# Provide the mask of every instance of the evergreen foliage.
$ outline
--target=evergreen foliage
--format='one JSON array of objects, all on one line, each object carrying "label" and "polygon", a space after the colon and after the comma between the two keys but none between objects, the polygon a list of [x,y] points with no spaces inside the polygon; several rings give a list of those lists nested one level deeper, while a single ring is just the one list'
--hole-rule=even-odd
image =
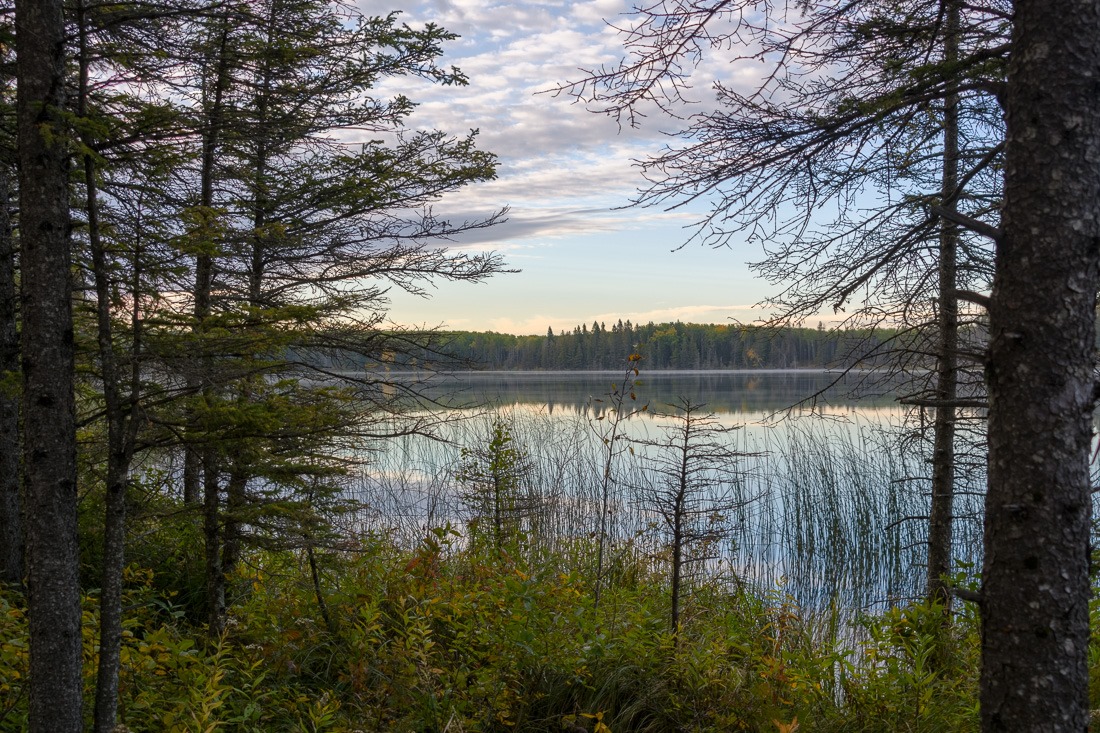
[{"label": "evergreen foliage", "polygon": [[[599,322],[543,336],[429,332],[386,326],[388,287],[423,294],[434,279],[477,282],[502,270],[497,255],[445,250],[439,242],[502,220],[446,221],[432,211],[440,196],[495,177],[495,157],[477,147],[477,134],[407,128],[414,103],[385,83],[404,76],[439,85],[464,85],[464,74],[439,62],[448,30],[368,14],[350,0],[168,0],[104,3],[15,0],[0,15],[0,442],[0,729],[50,733],[150,731],[783,731],[973,730],[981,646],[985,727],[1087,726],[1087,674],[1100,666],[1088,565],[1090,412],[1095,403],[1096,169],[1095,58],[1100,25],[1097,2],[1027,0],[797,3],[803,20],[782,23],[751,0],[658,0],[627,37],[639,61],[597,73],[579,91],[610,85],[605,111],[633,122],[637,102],[677,103],[704,48],[751,40],[741,60],[780,61],[754,94],[717,84],[718,109],[688,119],[688,143],[642,166],[653,174],[643,204],[715,195],[701,241],[725,245],[738,231],[768,240],[758,272],[782,285],[775,323],[801,324],[824,308],[854,308],[845,330]],[[722,535],[725,510],[745,509],[709,483],[739,459],[688,401],[637,495],[672,535],[624,529],[623,420],[649,408],[634,406],[641,358],[649,369],[904,368],[919,376],[937,359],[938,384],[913,387],[912,405],[937,409],[936,495],[952,495],[955,408],[992,408],[987,548],[980,595],[951,573],[950,503],[929,557],[930,601],[860,619],[812,614],[727,572],[703,575],[681,599],[681,570]],[[471,520],[461,528],[416,516],[417,540],[341,526],[346,478],[364,458],[366,441],[428,431],[421,394],[391,371],[472,364],[495,369],[612,370],[627,353],[628,367],[592,421],[603,452],[587,463],[574,443],[561,471],[593,473],[589,495],[565,497],[533,482],[529,451],[502,420],[447,469],[448,495],[463,499]],[[945,626],[951,595],[981,599],[982,633],[972,606]],[[854,206],[866,190],[901,191],[859,219]],[[839,219],[820,233],[810,227],[823,203],[840,204]],[[821,583],[855,554],[831,547]],[[804,463],[810,474],[837,490],[827,465]],[[1010,27],[1019,53],[1007,64]]]},{"label": "evergreen foliage", "polygon": [[705,406],[681,397],[679,402],[668,406],[675,422],[665,427],[661,438],[636,441],[654,450],[643,459],[650,469],[648,482],[636,488],[639,504],[642,510],[658,518],[662,535],[669,549],[671,610],[670,615],[670,631],[678,639],[682,589],[690,583],[692,567],[721,559],[716,549],[728,535],[734,511],[744,508],[743,492],[733,490],[742,479],[740,464],[745,455],[734,448],[729,435],[737,429],[722,426],[713,414],[704,410]]},{"label": "evergreen foliage", "polygon": [[769,369],[874,367],[887,364],[887,350],[905,348],[904,334],[888,329],[832,331],[821,328],[771,328],[746,326],[669,323],[637,325],[620,321],[610,327],[599,323],[555,334],[551,330],[544,336],[518,336],[488,332],[455,332],[448,334],[447,350],[459,359],[487,369],[512,370],[617,370],[625,354],[640,353],[647,369]]},{"label": "evergreen foliage", "polygon": [[[19,438],[13,432],[14,335],[22,324],[23,388],[37,395],[34,378],[50,380],[60,391],[24,417],[30,488],[44,480],[63,494],[47,502],[32,489],[29,517],[40,536],[27,568],[70,572],[66,582],[39,580],[31,587],[66,618],[36,610],[36,730],[79,729],[76,496],[104,512],[101,524],[80,517],[103,547],[95,552],[101,626],[94,725],[97,733],[114,732],[125,615],[120,588],[129,529],[167,511],[201,523],[203,561],[204,613],[212,640],[222,633],[227,611],[247,590],[234,584],[235,568],[250,546],[305,548],[310,553],[327,541],[343,503],[337,492],[365,437],[425,430],[418,418],[402,421],[385,378],[336,374],[297,354],[332,353],[381,362],[408,351],[442,361],[432,331],[385,328],[389,286],[420,293],[433,278],[476,282],[502,270],[497,254],[448,252],[441,239],[497,222],[499,215],[452,222],[431,211],[440,196],[495,175],[495,156],[478,148],[475,130],[460,135],[405,128],[414,105],[406,96],[375,91],[389,77],[414,77],[444,86],[467,83],[461,72],[437,61],[452,34],[432,23],[412,29],[393,13],[371,17],[351,3],[308,0],[89,4],[78,2],[20,5],[14,19],[32,24],[19,34],[21,129],[17,140],[3,127],[0,265],[3,449],[7,461]],[[21,580],[13,545],[19,542],[17,477],[7,469],[0,495],[0,547],[6,581]],[[22,163],[18,208],[7,197],[16,152],[37,164]],[[35,343],[52,339],[64,346],[47,350],[63,362],[34,362]],[[51,233],[52,247],[38,247],[30,231]],[[13,309],[12,289],[20,284],[26,308]],[[11,40],[11,12],[3,13],[0,34]],[[13,262],[13,238],[30,253]],[[33,191],[52,184],[49,206]],[[70,480],[50,480],[51,471],[74,474]],[[48,558],[54,550],[68,554],[65,564]],[[49,449],[47,437],[74,449]],[[49,680],[66,678],[65,695]],[[75,419],[80,427],[78,470]]]},{"label": "evergreen foliage", "polygon": [[531,469],[529,460],[522,449],[516,445],[510,426],[502,418],[497,418],[489,425],[489,434],[483,447],[463,448],[461,462],[455,477],[461,486],[460,497],[468,512],[468,523],[472,540],[485,544],[501,558],[507,551],[516,551],[523,537],[525,520],[531,520],[538,510],[525,486]]}]

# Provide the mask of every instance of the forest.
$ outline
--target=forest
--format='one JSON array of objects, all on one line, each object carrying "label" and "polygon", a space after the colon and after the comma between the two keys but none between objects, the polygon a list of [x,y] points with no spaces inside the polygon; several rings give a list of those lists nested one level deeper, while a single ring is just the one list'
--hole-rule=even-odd
[{"label": "forest", "polygon": [[[0,3],[0,714],[0,731],[125,733],[143,731],[780,731],[1084,731],[1100,706],[1100,623],[1092,525],[1097,293],[1100,289],[1100,0],[869,0],[781,5],[743,0],[657,0],[616,23],[623,57],[547,89],[629,127],[653,114],[677,128],[641,167],[635,206],[704,207],[691,241],[719,247],[742,235],[764,248],[755,273],[776,287],[762,328],[624,323],[524,338],[401,327],[389,315],[391,289],[426,295],[440,281],[479,282],[509,269],[498,253],[447,245],[505,221],[507,211],[449,218],[435,207],[445,196],[491,182],[499,162],[474,131],[421,130],[409,124],[416,89],[462,87],[469,79],[443,56],[455,33],[435,23],[405,24],[399,6],[379,15],[350,0],[18,0]],[[663,408],[666,431],[646,446],[626,439],[625,421],[651,408],[635,395],[643,369],[836,366],[884,369],[913,380],[902,399],[919,419],[920,474],[892,475],[859,447],[843,454],[826,439],[783,463],[784,480],[803,487],[838,476],[918,483],[922,593],[886,609],[802,608],[780,587],[764,587],[717,564],[745,459],[711,415],[688,399]],[[594,452],[525,440],[521,424],[495,419],[468,442],[445,478],[462,515],[385,516],[386,496],[355,494],[384,445],[441,432],[422,383],[392,378],[395,363],[429,372],[468,367],[475,359],[492,368],[617,369],[600,412],[587,423]],[[693,73],[718,52],[762,69],[755,91],[715,80],[712,109],[682,115]],[[972,465],[983,469],[981,563],[959,562],[957,514],[971,492],[958,478]],[[553,502],[556,477],[582,472],[588,502]],[[628,484],[641,522],[632,535],[616,528]],[[801,328],[829,312],[843,318],[836,331]]]},{"label": "forest", "polygon": [[545,336],[517,336],[487,332],[446,332],[447,352],[482,368],[505,370],[618,370],[627,354],[637,353],[643,357],[647,369],[827,369],[873,368],[887,365],[886,353],[904,351],[904,344],[884,345],[898,340],[896,331],[884,329],[839,331],[818,329],[671,323],[636,325],[620,321],[609,328],[598,322],[555,334],[551,328]]}]

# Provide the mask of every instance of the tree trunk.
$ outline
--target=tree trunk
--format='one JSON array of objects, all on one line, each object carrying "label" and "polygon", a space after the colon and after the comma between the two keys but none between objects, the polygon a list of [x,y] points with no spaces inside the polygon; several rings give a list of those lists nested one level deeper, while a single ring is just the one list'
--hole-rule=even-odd
[{"label": "tree trunk", "polygon": [[982,601],[981,719],[983,731],[1086,731],[1089,720],[1087,654],[1089,639],[1089,533],[1090,495],[1089,456],[1094,401],[1095,309],[1100,261],[1100,3],[1095,0],[1019,0],[1016,4],[1012,59],[1008,70],[1005,205],[990,312],[989,396],[989,467]]},{"label": "tree trunk", "polygon": [[308,538],[306,548],[307,557],[310,570],[313,587],[320,612],[330,634],[334,635],[339,631],[329,611],[323,592],[317,563],[316,561],[312,538]]},{"label": "tree trunk", "polygon": [[[201,492],[202,466],[201,456],[193,446],[185,445],[184,450],[183,485],[183,502],[188,505],[196,505],[200,502]],[[198,389],[197,384],[192,388]]]},{"label": "tree trunk", "polygon": [[20,353],[19,344],[15,249],[10,217],[10,183],[8,166],[0,162],[0,582],[20,587],[24,578],[23,545],[19,420],[19,390],[15,381],[18,377]]},{"label": "tree trunk", "polygon": [[[94,730],[98,733],[110,733],[116,728],[122,631],[122,577],[125,561],[126,488],[128,483],[132,453],[132,440],[128,440],[126,409],[123,404],[113,337],[109,265],[99,226],[98,186],[92,154],[84,154],[83,165],[88,236],[96,296],[97,340],[107,432],[107,461],[103,547],[103,563],[100,592],[99,657],[97,670],[94,717]],[[88,115],[89,57],[86,7],[82,1],[77,7],[80,57],[77,114],[82,119]],[[82,142],[90,150],[95,141],[86,133]]]},{"label": "tree trunk", "polygon": [[678,506],[674,513],[671,579],[671,602],[670,623],[674,644],[678,644],[680,624],[680,603],[683,557],[683,544],[682,511]]},{"label": "tree trunk", "polygon": [[[219,470],[217,453],[209,443],[209,435],[204,435],[205,446],[198,450],[194,445],[185,445],[185,467],[193,470],[201,464],[203,495],[203,524],[206,564],[206,591],[208,606],[208,633],[211,638],[219,637],[224,630],[225,600],[225,580],[222,566]],[[224,96],[229,86],[229,21],[225,18],[219,31],[218,55],[215,61],[214,85],[206,114],[207,128],[203,140],[200,203],[207,215],[212,215],[215,163],[223,119]],[[196,279],[194,289],[195,330],[201,334],[205,332],[210,315],[214,267],[213,242],[204,242],[196,260]],[[191,389],[208,392],[212,365],[208,357],[200,354],[198,373],[192,376]],[[185,473],[185,498],[193,498],[194,477]],[[198,458],[188,454],[197,451]],[[199,345],[205,353],[206,345]],[[204,231],[203,236],[213,236]]]},{"label": "tree trunk", "polygon": [[208,634],[211,639],[219,638],[224,630],[224,624],[226,603],[225,596],[225,579],[222,562],[221,543],[221,514],[219,506],[220,497],[218,473],[213,465],[203,465],[204,485],[204,506],[203,519],[205,558],[205,573],[208,621]]},{"label": "tree trunk", "polygon": [[674,644],[678,644],[680,625],[680,607],[686,516],[686,503],[688,499],[690,467],[692,428],[692,414],[690,409],[685,411],[682,443],[679,447],[680,457],[678,469],[678,484],[673,505],[673,537],[671,587],[671,628]]},{"label": "tree trunk", "polygon": [[[958,330],[957,269],[958,229],[956,224],[941,217],[939,234],[938,333],[939,338],[932,474],[928,545],[927,599],[943,604],[946,613],[950,614],[951,596],[946,580],[952,568],[953,507],[955,472],[955,423],[956,419]],[[953,82],[944,103],[942,185],[940,198],[942,207],[953,211],[957,209],[958,193],[959,144],[957,83]],[[945,0],[944,63],[950,66],[958,61],[959,8],[957,0]]]},{"label": "tree trunk", "polygon": [[241,557],[243,548],[242,517],[247,505],[247,475],[234,469],[230,474],[225,487],[226,504],[222,519],[222,534],[223,538],[221,572],[225,579],[224,583],[228,584],[228,579],[235,571]]},{"label": "tree trunk", "polygon": [[61,0],[17,0],[16,9],[18,72],[18,127],[20,174],[20,222],[22,293],[22,357],[25,413],[24,466],[26,481],[27,553],[30,629],[30,675],[29,708],[31,733],[79,733],[81,729],[81,618],[76,525],[76,457],[73,382],[74,375],[70,233],[66,131],[62,117],[65,106],[65,34]]}]

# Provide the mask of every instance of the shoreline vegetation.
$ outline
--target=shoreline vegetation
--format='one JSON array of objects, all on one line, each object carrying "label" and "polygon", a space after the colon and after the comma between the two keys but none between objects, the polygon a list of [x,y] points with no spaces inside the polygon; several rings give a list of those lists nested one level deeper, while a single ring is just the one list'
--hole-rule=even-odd
[{"label": "shoreline vegetation", "polygon": [[[127,733],[311,731],[333,733],[657,733],[722,731],[851,733],[976,730],[978,622],[974,606],[962,606],[945,638],[941,606],[906,603],[904,578],[895,579],[889,601],[869,608],[839,591],[896,563],[912,569],[916,525],[886,525],[891,513],[913,514],[921,501],[896,480],[912,472],[895,454],[871,452],[863,439],[824,440],[821,433],[783,442],[758,458],[774,467],[758,473],[738,458],[723,519],[700,506],[698,531],[684,548],[678,623],[671,625],[673,543],[635,487],[662,486],[653,473],[639,472],[642,451],[615,456],[603,570],[594,563],[603,443],[583,439],[592,424],[576,419],[569,430],[554,429],[548,420],[487,420],[466,436],[459,459],[441,459],[433,478],[373,458],[341,507],[330,506],[330,530],[280,544],[254,534],[225,584],[229,611],[221,635],[208,637],[202,559],[188,549],[201,541],[194,511],[167,494],[148,495],[132,519],[123,601],[127,610],[121,655],[119,722]],[[0,732],[25,726],[27,620],[22,595],[0,592]],[[82,547],[84,684],[94,686],[99,556],[91,541]],[[764,540],[763,522],[800,559],[777,584],[764,580],[767,568],[716,554]],[[95,494],[81,508],[82,536],[95,537],[101,508]],[[832,586],[822,598],[797,598],[807,587]],[[158,477],[150,470],[133,489],[140,494]],[[756,553],[763,564],[782,550],[772,545]],[[883,544],[898,545],[901,554],[890,561]],[[974,578],[960,573],[958,583],[973,588]],[[764,501],[765,489],[781,501]]]},{"label": "shoreline vegetation", "polygon": [[[591,529],[600,458],[564,436],[539,433],[528,423],[495,424],[483,435],[472,434],[453,470],[441,470],[434,511],[410,513],[378,502],[403,491],[386,464],[362,494],[364,502],[331,509],[331,530],[280,546],[250,541],[227,581],[228,616],[221,635],[207,636],[203,567],[189,548],[200,542],[194,511],[168,494],[150,494],[132,520],[123,600],[127,611],[121,657],[119,721],[128,733],[226,730],[253,733],[287,730],[338,733],[506,733],[661,733],[677,731],[844,732],[977,730],[978,620],[973,606],[959,607],[945,639],[940,605],[898,603],[872,612],[849,607],[838,595],[830,602],[799,605],[794,579],[774,585],[756,582],[751,572],[708,560],[717,539],[704,531],[686,558],[696,570],[684,576],[678,625],[671,627],[671,544],[645,522],[645,510],[622,493],[638,476],[617,460],[611,505],[638,516],[608,526],[607,564],[601,573],[593,565],[597,542]],[[868,505],[855,486],[894,486],[905,467],[887,467],[897,456],[861,457],[859,444],[813,441],[807,436],[788,477],[802,521],[773,517],[806,556],[819,557],[804,582],[838,573],[864,575],[874,553],[856,534],[838,542],[835,525],[888,515]],[[26,615],[22,596],[6,592],[0,605],[0,730],[20,730],[25,725]],[[83,546],[85,686],[93,689],[96,646],[98,556],[94,542]],[[101,507],[93,494],[82,508],[82,536],[95,537]],[[561,472],[572,472],[587,487],[563,495]],[[900,545],[915,540],[895,526],[881,531]],[[734,510],[761,513],[765,504],[757,499]],[[598,607],[592,594],[598,577],[603,591]],[[152,470],[133,489],[158,480]],[[378,513],[369,525],[358,512]]]},{"label": "shoreline vegetation", "polygon": [[[430,530],[417,547],[401,549],[376,536],[320,553],[319,584],[313,584],[307,553],[253,553],[231,580],[236,599],[223,636],[206,641],[176,583],[182,570],[161,561],[155,571],[132,565],[125,575],[126,622],[121,657],[119,729],[128,733],[204,731],[379,733],[484,731],[538,733],[708,731],[976,731],[977,620],[974,611],[965,609],[950,633],[949,658],[933,673],[927,659],[938,643],[940,608],[918,605],[860,619],[853,630],[842,629],[836,616],[806,614],[780,591],[764,594],[714,583],[695,588],[678,634],[669,632],[666,582],[646,563],[620,562],[606,584],[600,610],[593,610],[589,576],[569,567],[564,556],[531,557],[515,544],[500,553],[444,527]],[[26,613],[19,596],[0,593],[0,730],[21,730],[25,724]],[[95,659],[95,591],[84,597],[83,632],[85,661]],[[86,689],[94,685],[93,665],[83,665]],[[147,545],[134,554],[151,561]],[[180,522],[171,531],[188,532]]]},{"label": "shoreline vegetation", "polygon": [[[466,438],[462,458],[441,469],[430,507],[386,505],[382,498],[402,496],[401,469],[369,458],[362,468],[380,482],[363,486],[361,496],[327,505],[328,529],[273,541],[259,533],[274,514],[255,515],[239,560],[226,580],[228,613],[222,633],[209,637],[202,559],[189,549],[202,542],[195,509],[155,487],[173,467],[153,464],[136,474],[123,603],[127,610],[121,651],[119,722],[128,733],[223,731],[250,733],[287,730],[338,733],[505,733],[660,733],[676,731],[848,732],[977,730],[978,620],[973,606],[958,608],[947,639],[941,626],[942,607],[895,600],[870,612],[842,600],[800,605],[795,595],[799,572],[779,584],[757,582],[751,569],[710,561],[718,542],[748,543],[749,537],[719,539],[705,528],[686,559],[695,570],[684,577],[678,624],[671,628],[671,543],[646,521],[645,509],[629,498],[629,484],[657,485],[629,469],[626,455],[615,461],[606,565],[597,571],[594,521],[601,457],[569,435],[540,433],[533,424],[517,422]],[[886,453],[863,457],[859,441],[844,444],[807,437],[787,463],[790,497],[801,519],[778,514],[770,520],[804,556],[817,558],[801,581],[864,574],[877,560],[856,520],[890,515],[866,502],[881,485],[904,491],[895,478],[909,473]],[[27,623],[24,597],[0,593],[0,732],[26,727]],[[92,539],[82,545],[84,685],[94,689],[100,555]],[[93,492],[81,506],[82,538],[101,534],[101,497]],[[906,526],[875,531],[900,546],[919,541]],[[762,513],[760,499],[738,504],[735,512]],[[582,484],[570,495],[566,473]],[[592,592],[598,581],[603,592],[597,606]],[[942,655],[934,669],[928,664],[932,652]],[[773,470],[759,480],[780,480]]]},{"label": "shoreline vegetation", "polygon": [[[435,352],[386,354],[379,362],[357,362],[353,367],[407,369],[430,367],[447,371],[461,369],[513,371],[620,371],[628,354],[639,354],[646,371],[685,370],[825,369],[886,368],[894,355],[914,346],[905,340],[911,336],[892,329],[827,330],[821,326],[814,328],[739,326],[720,324],[667,323],[636,325],[628,321],[608,326],[597,322],[556,333],[550,328],[545,335],[520,336],[493,332],[447,331],[440,333],[442,341]],[[346,361],[333,360],[333,365],[349,366]]]}]

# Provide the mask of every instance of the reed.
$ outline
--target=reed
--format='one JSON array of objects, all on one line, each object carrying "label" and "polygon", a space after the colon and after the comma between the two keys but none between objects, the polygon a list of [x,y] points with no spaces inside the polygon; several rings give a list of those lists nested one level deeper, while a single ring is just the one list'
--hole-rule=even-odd
[{"label": "reed", "polygon": [[[780,587],[806,609],[825,609],[837,604],[853,611],[880,610],[917,598],[923,586],[928,480],[924,457],[902,449],[898,430],[875,424],[829,422],[803,418],[781,422],[768,428],[727,433],[731,452],[743,455],[736,473],[715,471],[713,492],[724,497],[733,514],[700,581],[744,585],[763,591]],[[586,570],[593,560],[581,541],[599,536],[601,507],[607,507],[608,567],[644,565],[658,573],[669,559],[657,533],[653,508],[644,501],[648,490],[660,480],[647,456],[658,423],[635,418],[631,427],[632,449],[616,457],[609,485],[604,485],[605,450],[583,410],[563,416],[512,408],[451,423],[436,440],[411,435],[373,453],[352,494],[362,508],[357,518],[359,532],[384,533],[404,548],[416,546],[428,529],[448,523],[460,528],[466,523],[457,480],[463,449],[487,445],[494,421],[506,420],[515,447],[525,458],[524,504],[532,510],[525,552],[558,556],[569,570]],[[980,472],[971,471],[960,497],[956,555],[964,565],[980,563]]]}]

